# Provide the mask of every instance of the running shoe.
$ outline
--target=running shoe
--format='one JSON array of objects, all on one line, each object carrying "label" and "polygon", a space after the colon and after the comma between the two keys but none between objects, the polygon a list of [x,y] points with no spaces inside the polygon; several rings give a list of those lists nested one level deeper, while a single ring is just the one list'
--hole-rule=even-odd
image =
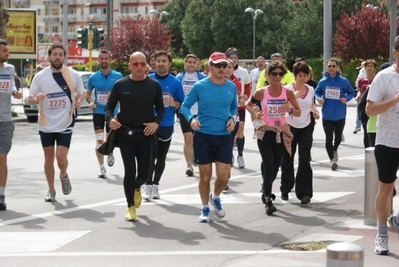
[{"label": "running shoe", "polygon": [[134,206],[135,208],[139,208],[141,205],[142,199],[141,195],[141,191],[139,187],[138,189],[135,189],[134,192]]},{"label": "running shoe", "polygon": [[7,206],[5,202],[5,195],[0,195],[0,210],[6,210]]},{"label": "running shoe", "polygon": [[67,195],[71,193],[72,188],[69,178],[68,174],[65,174],[67,175],[64,178],[60,178],[62,186],[62,190],[64,195]]},{"label": "running shoe", "polygon": [[223,193],[224,191],[225,193],[230,189],[228,185],[226,185],[227,186],[223,189]]},{"label": "running shoe", "polygon": [[245,164],[244,160],[242,156],[238,156],[237,159],[238,164],[238,168],[242,169],[240,168],[245,168]]},{"label": "running shoe", "polygon": [[337,169],[338,167],[337,163],[333,160],[331,160],[331,164],[330,167],[333,171]]},{"label": "running shoe", "polygon": [[201,214],[198,219],[199,222],[208,223],[210,222],[209,214],[210,210],[208,207],[205,207],[201,209]]},{"label": "running shoe", "polygon": [[381,236],[377,236],[375,240],[375,250],[374,250],[376,254],[381,255],[388,255],[389,253],[388,242],[388,238],[390,238],[386,235],[379,235]]},{"label": "running shoe", "polygon": [[388,222],[392,229],[394,229],[399,236],[399,226],[396,222],[395,217],[396,216],[392,215],[388,218]]},{"label": "running shoe", "polygon": [[152,199],[160,199],[160,195],[158,189],[158,185],[153,185],[152,188]]},{"label": "running shoe", "polygon": [[289,194],[285,193],[281,193],[281,200],[286,201],[290,200],[289,199]]},{"label": "running shoe", "polygon": [[310,196],[306,195],[305,195],[303,196],[302,196],[301,200],[301,204],[305,204],[305,205],[309,203],[310,203],[311,199]]},{"label": "running shoe", "polygon": [[359,128],[355,128],[353,132],[353,134],[358,134],[356,133],[362,130]]},{"label": "running shoe", "polygon": [[144,192],[144,196],[143,194],[142,198],[147,201],[151,201],[152,193],[152,185],[146,185]]},{"label": "running shoe", "polygon": [[56,200],[55,201],[56,191],[54,190],[49,190],[47,194],[44,199],[46,203],[47,202],[55,202]]},{"label": "running shoe", "polygon": [[268,201],[270,202],[266,202],[265,209],[267,215],[270,215],[277,211],[277,208],[274,206],[272,201]]},{"label": "running shoe", "polygon": [[135,208],[136,207],[132,206],[128,208],[125,215],[125,220],[128,221],[137,221],[136,212]]},{"label": "running shoe", "polygon": [[113,153],[110,153],[107,157],[107,163],[109,167],[112,167],[114,165],[115,159]]},{"label": "running shoe", "polygon": [[102,168],[101,166],[100,171],[98,175],[98,178],[107,178],[106,175],[106,170],[103,166]]},{"label": "running shoe", "polygon": [[220,218],[223,218],[225,215],[225,211],[222,207],[220,198],[214,199],[213,198],[213,194],[211,193],[209,197],[209,200],[212,205],[213,206],[215,210],[215,214]]},{"label": "running shoe", "polygon": [[192,166],[188,166],[185,172],[186,175],[190,177],[194,175],[194,171]]}]

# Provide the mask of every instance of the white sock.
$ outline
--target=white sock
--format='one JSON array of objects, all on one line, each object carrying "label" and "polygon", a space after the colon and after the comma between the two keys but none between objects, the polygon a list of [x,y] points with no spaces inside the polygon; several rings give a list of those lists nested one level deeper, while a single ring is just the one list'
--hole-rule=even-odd
[{"label": "white sock", "polygon": [[0,195],[4,195],[5,189],[5,187],[0,187]]},{"label": "white sock", "polygon": [[216,195],[214,192],[212,195],[212,199],[214,200],[219,198],[219,195]]}]

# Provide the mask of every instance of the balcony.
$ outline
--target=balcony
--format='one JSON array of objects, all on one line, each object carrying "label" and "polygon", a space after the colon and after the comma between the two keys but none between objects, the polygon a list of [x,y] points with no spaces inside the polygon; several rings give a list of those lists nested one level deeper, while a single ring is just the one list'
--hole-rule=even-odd
[{"label": "balcony", "polygon": [[46,15],[43,17],[43,21],[46,22],[59,22],[59,20],[58,15]]},{"label": "balcony", "polygon": [[28,0],[13,0],[13,4],[17,6],[28,6],[30,5],[30,1]]},{"label": "balcony", "polygon": [[106,21],[107,19],[107,15],[105,14],[92,14],[88,15],[88,17],[89,21]]},{"label": "balcony", "polygon": [[46,5],[59,5],[60,3],[60,1],[58,0],[43,0],[43,4]]},{"label": "balcony", "polygon": [[94,4],[105,4],[106,5],[107,4],[107,0],[92,0],[91,2],[92,6]]}]

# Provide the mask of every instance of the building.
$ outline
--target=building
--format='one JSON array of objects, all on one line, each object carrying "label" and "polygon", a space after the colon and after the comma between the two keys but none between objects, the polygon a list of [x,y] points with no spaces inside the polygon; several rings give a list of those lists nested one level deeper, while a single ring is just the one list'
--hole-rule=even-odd
[{"label": "building", "polygon": [[151,1],[135,0],[9,0],[5,2],[5,7],[16,8],[28,8],[37,10],[37,20],[38,42],[40,43],[43,38],[49,40],[53,34],[57,34],[62,37],[63,11],[63,4],[68,2],[68,41],[77,40],[77,29],[88,27],[89,23],[92,23],[93,27],[104,29],[104,32],[107,32],[107,13],[109,9],[107,5],[108,1],[111,3],[111,29],[115,21],[124,14],[132,17],[143,16],[147,16],[153,9],[157,11],[171,0],[157,0]]}]

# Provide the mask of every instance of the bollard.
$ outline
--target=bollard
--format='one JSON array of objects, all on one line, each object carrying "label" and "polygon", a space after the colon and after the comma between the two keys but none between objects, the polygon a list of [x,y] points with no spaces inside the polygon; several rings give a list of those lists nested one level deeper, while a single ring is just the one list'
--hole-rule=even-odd
[{"label": "bollard", "polygon": [[379,184],[378,175],[378,171],[376,162],[374,154],[374,147],[370,147],[365,149],[365,165],[364,172],[365,170],[364,189],[364,224],[373,226],[377,225],[377,222],[375,210],[375,200],[378,190]]},{"label": "bollard", "polygon": [[327,250],[327,262],[326,267],[364,267],[364,252],[363,248],[357,245],[350,243],[336,243],[328,246],[326,250]]}]

